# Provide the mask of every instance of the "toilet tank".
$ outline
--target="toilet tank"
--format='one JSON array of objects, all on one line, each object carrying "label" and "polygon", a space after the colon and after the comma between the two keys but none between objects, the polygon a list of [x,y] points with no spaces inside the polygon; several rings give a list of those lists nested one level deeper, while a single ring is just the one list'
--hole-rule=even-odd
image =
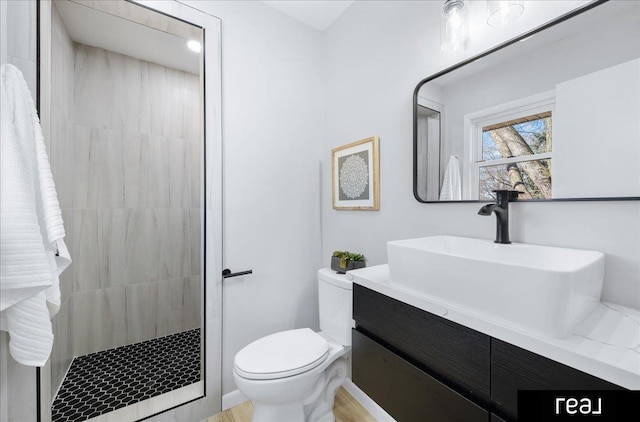
[{"label": "toilet tank", "polygon": [[321,331],[335,341],[345,346],[351,346],[352,312],[352,283],[345,274],[338,274],[334,271],[328,268],[323,268],[318,271],[318,292],[320,327]]}]

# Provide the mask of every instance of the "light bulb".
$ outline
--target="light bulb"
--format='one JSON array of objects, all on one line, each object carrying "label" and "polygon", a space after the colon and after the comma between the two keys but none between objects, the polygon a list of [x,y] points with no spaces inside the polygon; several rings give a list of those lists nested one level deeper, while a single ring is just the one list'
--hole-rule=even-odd
[{"label": "light bulb", "polygon": [[487,8],[488,14],[487,23],[491,26],[499,26],[507,24],[515,20],[523,13],[524,9],[523,1],[509,1],[487,0]]},{"label": "light bulb", "polygon": [[189,40],[187,43],[187,47],[191,50],[197,53],[200,53],[201,51],[201,44],[199,41],[195,40]]},{"label": "light bulb", "polygon": [[444,4],[441,19],[441,49],[444,51],[453,51],[459,49],[465,48],[469,40],[467,19],[467,9],[463,0],[447,0]]}]

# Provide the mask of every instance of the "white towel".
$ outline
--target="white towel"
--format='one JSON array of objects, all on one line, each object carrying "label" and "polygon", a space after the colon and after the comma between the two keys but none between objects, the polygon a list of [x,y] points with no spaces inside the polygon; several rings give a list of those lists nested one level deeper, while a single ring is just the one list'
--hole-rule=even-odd
[{"label": "white towel", "polygon": [[4,64],[0,68],[0,304],[0,329],[8,331],[10,338],[9,348],[14,360],[25,365],[41,366],[46,363],[53,344],[53,336],[50,319],[60,307],[59,275],[72,262],[63,240],[65,233],[52,175],[38,118],[31,95],[21,72],[14,65]]},{"label": "white towel", "polygon": [[461,187],[461,182],[459,162],[456,156],[451,155],[446,169],[439,200],[445,201],[462,200]]}]

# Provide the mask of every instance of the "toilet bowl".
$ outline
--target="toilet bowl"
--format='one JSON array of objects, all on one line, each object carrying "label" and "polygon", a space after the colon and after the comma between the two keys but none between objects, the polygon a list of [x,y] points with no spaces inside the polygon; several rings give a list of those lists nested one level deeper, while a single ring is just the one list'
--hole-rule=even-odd
[{"label": "toilet bowl", "polygon": [[238,390],[253,402],[253,422],[335,422],[332,410],[336,391],[345,382],[348,372],[346,354],[351,349],[352,307],[351,302],[352,285],[348,275],[339,275],[329,269],[321,269],[318,273],[320,324],[321,332],[315,332],[309,328],[282,331],[259,339],[246,346],[235,355],[233,374]]}]

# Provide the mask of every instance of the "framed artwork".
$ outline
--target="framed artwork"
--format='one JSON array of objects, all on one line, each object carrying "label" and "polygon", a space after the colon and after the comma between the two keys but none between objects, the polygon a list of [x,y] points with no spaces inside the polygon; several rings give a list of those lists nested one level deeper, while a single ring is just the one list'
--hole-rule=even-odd
[{"label": "framed artwork", "polygon": [[375,136],[332,149],[332,188],[333,208],[337,210],[379,210],[379,138]]}]

